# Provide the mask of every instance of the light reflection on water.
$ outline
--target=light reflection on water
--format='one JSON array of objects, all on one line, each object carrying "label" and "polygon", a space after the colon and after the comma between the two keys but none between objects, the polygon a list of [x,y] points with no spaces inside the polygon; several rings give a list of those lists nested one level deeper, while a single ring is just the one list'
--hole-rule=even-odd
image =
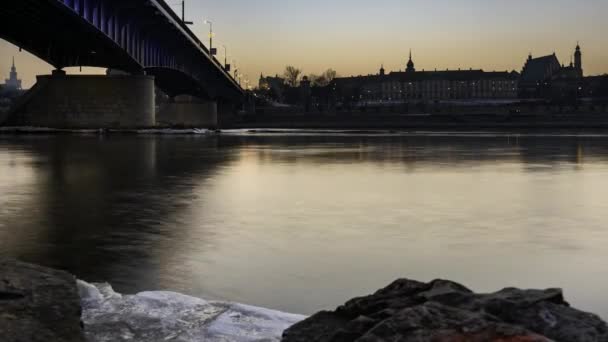
[{"label": "light reflection on water", "polygon": [[69,270],[87,281],[109,281],[121,292],[167,289],[215,299],[226,299],[304,314],[333,307],[354,296],[369,293],[401,276],[425,281],[440,277],[456,280],[482,292],[509,286],[530,287],[563,287],[572,304],[608,317],[608,303],[603,300],[608,282],[608,198],[608,136],[445,135],[435,134],[375,136],[371,135],[245,134],[202,137],[110,136],[0,136],[0,254]]}]

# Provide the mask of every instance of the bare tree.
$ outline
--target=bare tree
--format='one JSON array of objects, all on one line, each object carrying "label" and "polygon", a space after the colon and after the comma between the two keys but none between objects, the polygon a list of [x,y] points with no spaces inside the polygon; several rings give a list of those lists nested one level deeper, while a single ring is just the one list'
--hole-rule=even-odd
[{"label": "bare tree", "polygon": [[299,77],[302,73],[301,70],[295,67],[291,66],[287,66],[284,73],[284,76],[288,85],[292,87],[297,87],[298,85]]},{"label": "bare tree", "polygon": [[330,68],[323,73],[323,76],[328,84],[332,82],[338,76],[336,71]]},{"label": "bare tree", "polygon": [[337,76],[337,72],[332,69],[328,69],[320,75],[311,74],[309,77],[310,82],[311,81],[312,86],[323,87],[328,86]]},{"label": "bare tree", "polygon": [[328,83],[326,79],[324,74],[320,75],[312,74],[308,76],[309,81],[310,81],[312,86],[322,87],[327,85]]}]

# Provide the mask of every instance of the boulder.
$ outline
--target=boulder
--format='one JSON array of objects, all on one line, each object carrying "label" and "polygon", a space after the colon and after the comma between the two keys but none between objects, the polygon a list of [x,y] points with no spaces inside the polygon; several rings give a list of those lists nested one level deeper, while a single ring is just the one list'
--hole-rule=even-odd
[{"label": "boulder", "polygon": [[0,260],[0,340],[4,342],[46,342],[50,341],[77,342],[85,341],[81,325],[81,311],[80,300],[75,278],[69,273],[11,260]]},{"label": "boulder", "polygon": [[501,341],[518,342],[608,342],[608,325],[597,316],[574,309],[565,301],[562,291],[558,289],[538,290],[524,290],[509,288],[490,294],[477,294],[459,284],[444,280],[437,280],[427,283],[405,279],[401,279],[372,295],[351,300],[334,311],[320,312],[286,330],[283,335],[283,342],[343,342],[347,341],[368,342],[393,341],[414,342],[465,342]]}]

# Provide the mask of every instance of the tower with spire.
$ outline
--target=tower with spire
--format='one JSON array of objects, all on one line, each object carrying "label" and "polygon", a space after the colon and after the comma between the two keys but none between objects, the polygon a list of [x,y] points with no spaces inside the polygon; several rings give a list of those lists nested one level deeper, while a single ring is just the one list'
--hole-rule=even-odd
[{"label": "tower with spire", "polygon": [[411,73],[409,72],[414,72],[416,71],[414,61],[413,63],[412,56],[412,52],[410,48],[409,59],[409,60],[407,64],[406,72]]},{"label": "tower with spire", "polygon": [[582,55],[580,45],[577,41],[577,44],[574,55],[574,67],[582,78],[583,74]]},{"label": "tower with spire", "polygon": [[15,60],[13,56],[13,58],[11,70],[9,76],[9,78],[5,80],[5,86],[6,90],[11,90],[13,91],[22,89],[22,81],[18,78],[17,69],[16,71]]},{"label": "tower with spire", "polygon": [[380,69],[379,71],[379,75],[381,76],[385,76],[385,70],[383,64],[382,64]]}]

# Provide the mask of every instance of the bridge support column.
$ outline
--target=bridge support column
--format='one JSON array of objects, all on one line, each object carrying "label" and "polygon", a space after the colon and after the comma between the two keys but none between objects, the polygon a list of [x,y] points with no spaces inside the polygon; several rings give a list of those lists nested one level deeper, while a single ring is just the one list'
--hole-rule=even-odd
[{"label": "bridge support column", "polygon": [[220,127],[230,127],[234,122],[239,121],[239,113],[243,106],[242,104],[223,99],[218,99],[218,121]]},{"label": "bridge support column", "polygon": [[217,102],[202,99],[190,96],[181,95],[174,98],[168,103],[161,105],[157,115],[157,121],[158,125],[163,126],[201,128],[207,128],[214,129],[218,127],[218,107]]},{"label": "bridge support column", "polygon": [[115,75],[111,76],[99,75],[66,75],[60,70],[50,75],[38,76],[36,85],[14,106],[9,116],[7,124],[57,128],[129,128],[150,127],[155,125],[154,77],[141,75]]}]

